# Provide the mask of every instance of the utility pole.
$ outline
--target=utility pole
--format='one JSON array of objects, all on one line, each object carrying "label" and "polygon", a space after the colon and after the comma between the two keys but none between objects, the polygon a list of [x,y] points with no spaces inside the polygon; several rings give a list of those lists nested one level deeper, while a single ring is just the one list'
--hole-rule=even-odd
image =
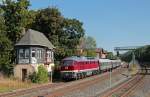
[{"label": "utility pole", "polygon": [[112,71],[110,68],[110,79],[109,84],[110,82],[110,89],[111,87],[112,82],[111,84],[112,77],[111,79],[112,73],[111,75]]},{"label": "utility pole", "polygon": [[52,74],[53,70],[52,69],[51,74],[51,83],[53,83],[52,79],[53,75],[52,77],[53,73]]}]

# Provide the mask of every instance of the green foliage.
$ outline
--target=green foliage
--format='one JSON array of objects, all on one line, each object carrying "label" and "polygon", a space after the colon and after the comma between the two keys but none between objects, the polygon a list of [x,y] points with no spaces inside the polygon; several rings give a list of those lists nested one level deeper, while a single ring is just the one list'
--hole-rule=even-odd
[{"label": "green foliage", "polygon": [[116,57],[112,52],[108,52],[107,56],[105,57],[108,59],[117,59],[117,55]]},{"label": "green foliage", "polygon": [[48,76],[48,71],[43,67],[45,66],[40,65],[38,68],[37,79],[38,77],[38,83],[45,83],[49,81]]},{"label": "green foliage", "polygon": [[33,28],[32,27],[35,22],[36,17],[38,13],[38,12],[33,10],[29,10],[28,13],[27,17],[28,21],[26,25],[25,26],[26,30],[27,29]]},{"label": "green foliage", "polygon": [[76,50],[78,43],[79,45],[80,39],[80,38],[84,36],[83,24],[78,20],[76,19],[69,19],[62,16],[60,11],[56,8],[45,8],[47,9],[38,10],[36,18],[34,23],[33,24],[32,28],[44,33],[47,37],[52,43],[56,48],[55,51],[55,60],[60,60],[66,56],[76,55],[75,54]]},{"label": "green foliage", "polygon": [[7,37],[5,34],[6,26],[5,25],[5,21],[3,15],[3,11],[0,7],[0,72],[6,75],[9,75],[12,71],[12,66],[10,62],[11,54],[12,53],[10,53],[12,48],[11,43],[11,42]]},{"label": "green foliage", "polygon": [[137,59],[141,62],[150,62],[150,45],[149,45],[142,47],[136,50],[135,49],[135,53],[136,59]]},{"label": "green foliage", "polygon": [[2,6],[0,7],[3,9],[4,13],[3,15],[6,22],[5,21],[7,35],[8,37],[12,42],[14,44],[20,39],[22,35],[22,31],[23,27],[25,27],[28,23],[28,10],[27,10],[29,5],[29,1],[27,0],[17,0],[17,2],[13,0],[6,0]]},{"label": "green foliage", "polygon": [[[137,49],[134,51],[135,57],[139,62],[150,62],[150,45],[148,45]],[[121,56],[121,59],[125,61],[130,62],[132,58],[132,52],[130,51],[126,53]]]},{"label": "green foliage", "polygon": [[32,28],[44,33],[47,37],[53,44],[53,45],[58,46],[58,40],[60,31],[61,33],[62,28],[62,26],[61,28],[64,19],[61,15],[60,11],[56,8],[45,8],[47,9],[38,10],[35,21],[33,24],[33,27]]},{"label": "green foliage", "polygon": [[96,54],[95,49],[84,49],[83,52],[82,56],[95,57],[96,57]]},{"label": "green foliage", "polygon": [[3,15],[3,11],[0,7],[0,33],[4,33],[5,29],[6,29],[5,22]]},{"label": "green foliage", "polygon": [[53,73],[53,79],[55,79],[60,80],[61,76],[60,68],[61,68],[58,62],[56,65],[55,63],[55,65]]},{"label": "green foliage", "polygon": [[29,80],[30,78],[32,82],[35,83],[45,83],[49,81],[48,75],[48,71],[43,67],[45,66],[40,65],[38,68],[38,72],[37,73],[35,72],[29,76]]},{"label": "green foliage", "polygon": [[11,73],[12,71],[12,66],[10,62],[11,54],[11,50],[12,46],[11,48],[11,43],[8,39],[4,34],[0,32],[0,72],[1,72],[7,75]]},{"label": "green foliage", "polygon": [[2,5],[1,3],[0,10],[0,43],[1,43],[0,45],[2,45],[0,51],[1,56],[0,61],[0,67],[1,71],[5,74],[10,74],[11,71],[13,71],[13,65],[10,64],[13,64],[15,61],[15,54],[14,45],[22,36],[22,32],[23,28],[27,26],[31,23],[29,18],[31,17],[28,12],[29,1],[27,0],[16,0],[18,1],[10,0],[5,0]]},{"label": "green foliage", "polygon": [[83,39],[83,45],[82,43],[83,46],[82,47],[86,49],[95,49],[96,47],[96,41],[93,37],[89,36],[85,37]]},{"label": "green foliage", "polygon": [[[71,19],[65,18],[57,8],[47,8],[35,11],[33,10],[29,10],[28,8],[30,4],[29,0],[4,0],[3,4],[1,4],[0,9],[0,34],[5,36],[0,36],[1,37],[6,37],[4,38],[0,38],[0,40],[2,43],[4,52],[0,51],[3,58],[1,58],[0,66],[5,66],[1,64],[3,64],[7,67],[6,71],[10,71],[11,70],[7,68],[12,68],[12,65],[5,65],[7,64],[11,64],[15,62],[15,52],[14,45],[19,41],[23,34],[22,31],[25,29],[32,28],[41,32],[43,32],[56,48],[55,51],[55,60],[56,60],[60,61],[63,57],[75,55],[77,47],[78,44],[79,46],[80,40],[84,35],[83,23],[76,19]],[[11,47],[7,49],[7,44]],[[12,49],[10,50],[8,52],[8,49]]]},{"label": "green foliage", "polygon": [[35,72],[29,75],[29,79],[30,79],[32,83],[38,83],[38,80],[37,73]]},{"label": "green foliage", "polygon": [[64,46],[68,46],[66,47],[70,49],[77,48],[77,45],[79,44],[80,40],[80,37],[81,39],[84,35],[84,29],[82,27],[83,24],[78,20],[76,19],[65,19],[64,22],[63,32],[61,33],[60,42],[60,43],[66,45]]},{"label": "green foliage", "polygon": [[86,36],[80,39],[80,45],[79,43],[78,48],[83,49],[83,53],[82,54],[83,56],[96,57],[96,50],[95,52],[96,48],[96,42],[94,38],[90,36]]}]

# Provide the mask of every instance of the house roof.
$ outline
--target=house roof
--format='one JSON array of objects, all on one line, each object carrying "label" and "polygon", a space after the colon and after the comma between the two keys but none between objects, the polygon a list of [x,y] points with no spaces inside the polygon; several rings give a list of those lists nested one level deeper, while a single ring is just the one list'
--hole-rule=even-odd
[{"label": "house roof", "polygon": [[52,44],[45,36],[43,33],[30,29],[25,33],[25,34],[20,40],[19,42],[15,44],[15,46],[19,46],[28,45],[33,46],[35,45],[38,46],[36,45],[40,46],[49,47],[47,48],[51,49],[55,48]]}]

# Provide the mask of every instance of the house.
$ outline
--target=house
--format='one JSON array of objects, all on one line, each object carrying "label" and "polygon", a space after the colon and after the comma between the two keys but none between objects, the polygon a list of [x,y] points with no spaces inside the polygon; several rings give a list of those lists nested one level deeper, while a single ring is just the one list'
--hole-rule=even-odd
[{"label": "house", "polygon": [[107,50],[106,52],[103,48],[98,48],[96,49],[97,57],[98,58],[106,58],[107,54]]},{"label": "house", "polygon": [[49,40],[45,37],[43,33],[30,29],[29,29],[20,40],[16,45],[15,43],[16,57],[16,66],[14,68],[14,76],[24,81],[28,76],[34,72],[37,72],[38,70],[38,66],[42,65],[48,70],[49,74],[52,72],[52,68],[54,65],[54,48],[55,48]]}]

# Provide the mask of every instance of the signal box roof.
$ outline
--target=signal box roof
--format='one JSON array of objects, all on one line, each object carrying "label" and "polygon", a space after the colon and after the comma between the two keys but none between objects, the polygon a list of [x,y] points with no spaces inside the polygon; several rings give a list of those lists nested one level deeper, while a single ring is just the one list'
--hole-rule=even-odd
[{"label": "signal box roof", "polygon": [[43,33],[30,29],[25,33],[25,34],[16,45],[15,43],[15,46],[24,46],[22,45],[29,46],[36,46],[34,45],[39,46],[43,46],[48,48],[51,49],[55,48],[52,44],[45,36]]}]

